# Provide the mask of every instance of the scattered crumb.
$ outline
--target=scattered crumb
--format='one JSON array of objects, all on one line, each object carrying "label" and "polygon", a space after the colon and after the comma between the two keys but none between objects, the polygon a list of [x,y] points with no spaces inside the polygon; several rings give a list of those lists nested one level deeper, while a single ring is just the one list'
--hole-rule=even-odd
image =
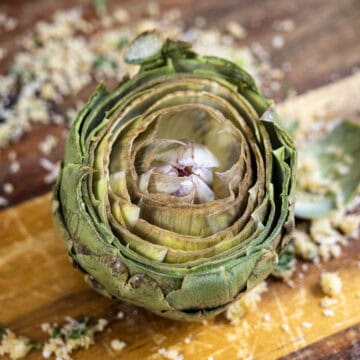
[{"label": "scattered crumb", "polygon": [[336,314],[335,313],[333,310],[329,309],[324,309],[323,311],[323,315],[326,317],[332,317]]},{"label": "scattered crumb", "polygon": [[125,342],[118,339],[112,339],[110,345],[112,349],[113,350],[117,352],[119,352],[121,351],[126,347],[126,343]]},{"label": "scattered crumb", "polygon": [[157,353],[166,359],[171,360],[183,360],[184,358],[184,356],[183,355],[179,353],[179,351],[174,349],[170,349],[160,348]]},{"label": "scattered crumb", "polygon": [[226,28],[230,35],[231,34],[234,38],[238,39],[242,39],[246,37],[247,35],[247,33],[245,29],[238,23],[234,21],[231,21],[226,24]]},{"label": "scattered crumb", "polygon": [[355,234],[355,232],[359,230],[360,226],[360,215],[358,214],[345,214],[345,210],[341,212],[339,211],[337,216],[332,218],[334,226],[338,229],[344,234],[346,235],[350,235]]},{"label": "scattered crumb", "polygon": [[59,360],[71,360],[71,355],[73,351],[83,348],[84,349],[88,349],[94,342],[94,338],[97,333],[104,331],[104,330],[108,323],[107,319],[99,319],[95,325],[90,325],[90,318],[86,317],[78,321],[72,318],[68,317],[66,319],[66,323],[62,326],[55,324],[48,324],[46,323],[41,325],[42,330],[50,335],[49,339],[43,346],[42,354],[44,358],[50,358],[52,354]]},{"label": "scattered crumb", "polygon": [[275,35],[272,39],[272,46],[276,49],[280,49],[285,45],[285,41],[283,36],[281,35]]},{"label": "scattered crumb", "polygon": [[54,163],[52,162],[48,159],[44,158],[40,158],[39,161],[40,166],[48,172],[44,177],[44,181],[46,184],[50,184],[54,182],[57,178],[59,171],[59,162]]},{"label": "scattered crumb", "polygon": [[8,32],[12,31],[16,28],[18,24],[18,20],[14,18],[9,16],[5,13],[0,12],[0,30],[3,29]]},{"label": "scattered crumb", "polygon": [[313,324],[310,322],[302,322],[301,326],[302,324],[302,328],[303,327],[307,329],[309,329],[313,327]]},{"label": "scattered crumb", "polygon": [[5,194],[12,194],[14,190],[14,187],[12,183],[5,183],[3,186],[3,190]]},{"label": "scattered crumb", "polygon": [[190,344],[192,342],[192,338],[193,337],[189,336],[185,338],[184,341],[185,344]]},{"label": "scattered crumb", "polygon": [[56,137],[52,135],[47,135],[43,141],[39,144],[39,150],[45,155],[49,155],[56,146],[58,143],[58,141]]},{"label": "scattered crumb", "polygon": [[303,272],[307,272],[308,270],[308,266],[309,268],[308,264],[304,263],[305,264],[301,264],[301,268]]},{"label": "scattered crumb", "polygon": [[0,329],[0,355],[3,356],[8,355],[11,360],[19,359],[25,357],[31,350],[33,346],[28,338],[23,336],[17,336],[15,333],[8,329]]},{"label": "scattered crumb", "polygon": [[300,230],[295,230],[293,234],[295,254],[298,255],[305,260],[309,260],[311,261],[317,258],[318,254],[318,248],[315,243],[311,240],[310,236],[304,231]]},{"label": "scattered crumb", "polygon": [[320,306],[324,308],[327,308],[337,304],[338,302],[338,300],[337,299],[326,296],[321,299]]},{"label": "scattered crumb", "polygon": [[4,198],[6,197],[0,196],[0,207],[4,207],[8,205],[9,201],[8,203],[8,199]]},{"label": "scattered crumb", "polygon": [[117,314],[117,319],[124,319],[125,316],[123,311],[119,311]]},{"label": "scattered crumb", "polygon": [[268,290],[267,285],[265,281],[263,281],[250,291],[244,294],[244,296],[229,306],[225,314],[227,319],[229,320],[232,325],[236,325],[240,323],[242,318],[247,312],[251,311],[255,311],[257,307],[257,303],[261,301],[261,295]]},{"label": "scattered crumb", "polygon": [[337,273],[325,272],[321,274],[320,281],[320,285],[322,290],[324,294],[332,297],[337,295],[341,293],[342,287],[342,281],[340,277]]},{"label": "scattered crumb", "polygon": [[294,30],[295,29],[295,25],[294,20],[293,20],[289,18],[283,20],[274,22],[273,24],[273,28],[278,31],[286,32],[290,32]]},{"label": "scattered crumb", "polygon": [[271,321],[271,318],[269,314],[267,312],[265,315],[264,313],[263,320],[267,322]]}]

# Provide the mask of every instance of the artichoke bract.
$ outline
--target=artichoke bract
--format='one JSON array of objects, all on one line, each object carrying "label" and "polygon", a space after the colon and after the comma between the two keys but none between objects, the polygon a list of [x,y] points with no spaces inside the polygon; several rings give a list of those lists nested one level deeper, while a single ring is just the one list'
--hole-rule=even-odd
[{"label": "artichoke bract", "polygon": [[54,191],[52,207],[56,225],[65,241],[73,262],[84,272],[89,283],[102,294],[138,305],[166,317],[184,320],[198,320],[216,315],[268,276],[277,264],[279,254],[289,240],[294,224],[294,194],[296,153],[291,139],[277,124],[273,103],[260,94],[251,76],[239,66],[220,58],[196,55],[188,43],[161,38],[156,32],[145,32],[130,44],[126,54],[126,62],[141,65],[138,73],[131,78],[124,79],[117,88],[110,92],[100,85],[73,123],[66,146],[60,173]]}]

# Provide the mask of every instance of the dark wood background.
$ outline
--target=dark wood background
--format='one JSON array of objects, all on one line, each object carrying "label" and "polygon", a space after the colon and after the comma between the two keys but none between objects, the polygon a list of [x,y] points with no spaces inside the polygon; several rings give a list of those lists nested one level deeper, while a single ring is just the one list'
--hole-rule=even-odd
[{"label": "dark wood background", "polygon": [[[298,93],[302,93],[353,73],[360,65],[360,0],[241,0],[168,0],[159,2],[162,10],[177,7],[181,10],[186,23],[191,24],[197,16],[205,17],[209,26],[224,28],[229,20],[239,21],[248,31],[248,35],[241,43],[245,45],[257,41],[261,43],[269,53],[274,67],[281,67],[286,62],[292,63],[292,71],[285,74],[284,82],[294,88]],[[44,183],[43,179],[45,172],[39,165],[39,152],[37,144],[48,134],[55,134],[61,141],[48,159],[55,161],[61,159],[63,150],[63,133],[66,125],[36,125],[17,142],[4,149],[0,149],[0,195],[3,195],[1,185],[7,182],[14,184],[15,190],[12,194],[6,195],[10,206],[49,191],[52,186]],[[0,73],[5,73],[11,64],[13,55],[19,48],[17,40],[39,19],[48,19],[54,11],[60,8],[68,8],[80,3],[90,6],[88,1],[52,0],[0,0],[0,11],[17,18],[20,23],[13,32],[0,32],[0,47],[8,49],[9,53],[0,64]],[[360,359],[360,324],[334,335],[304,349],[287,356],[286,359]],[[284,34],[285,46],[280,49],[275,49],[270,45],[275,32],[271,27],[274,21],[289,18],[295,21],[295,30]],[[130,8],[135,17],[140,16],[147,1],[143,0],[109,1],[110,6],[119,5]],[[15,174],[10,173],[8,154],[12,150],[16,150],[21,167],[21,171]],[[86,99],[93,86],[83,91],[80,96]],[[74,103],[76,99],[69,97],[65,104]],[[358,101],[359,94],[354,94],[354,101]],[[281,101],[281,94],[276,100]]]}]

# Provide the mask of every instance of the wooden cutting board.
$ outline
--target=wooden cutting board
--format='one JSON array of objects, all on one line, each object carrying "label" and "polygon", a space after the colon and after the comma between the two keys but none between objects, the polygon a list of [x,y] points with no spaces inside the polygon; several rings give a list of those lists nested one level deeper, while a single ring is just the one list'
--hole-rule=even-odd
[{"label": "wooden cutting board", "polygon": [[[303,278],[295,277],[293,288],[281,282],[269,281],[269,289],[258,306],[258,310],[247,314],[239,326],[233,326],[222,316],[206,323],[183,323],[160,318],[146,311],[124,303],[111,301],[97,294],[86,285],[81,274],[73,268],[67,258],[65,248],[53,226],[50,210],[50,193],[29,201],[0,213],[0,324],[40,342],[46,338],[39,326],[45,322],[63,322],[65,316],[89,315],[96,319],[102,317],[111,321],[108,330],[98,336],[95,345],[88,350],[76,352],[75,359],[161,359],[157,352],[159,348],[176,349],[187,359],[206,359],[211,356],[215,359],[269,359],[276,359],[283,356],[288,359],[360,359],[360,240],[350,242],[340,258],[318,266],[310,265]],[[279,106],[281,114],[292,114],[296,112],[303,122],[313,121],[317,114],[327,114],[327,118],[358,114],[360,105],[354,95],[360,93],[360,73],[336,83],[293,99]],[[333,308],[334,317],[324,317],[320,302],[322,295],[319,286],[319,273],[324,270],[338,271],[343,281],[344,291]],[[116,338],[124,341],[129,345],[120,353],[114,353],[109,346],[111,340]],[[28,359],[41,359],[40,351],[33,351]],[[116,315],[120,310],[126,314],[123,320],[116,320]]]}]

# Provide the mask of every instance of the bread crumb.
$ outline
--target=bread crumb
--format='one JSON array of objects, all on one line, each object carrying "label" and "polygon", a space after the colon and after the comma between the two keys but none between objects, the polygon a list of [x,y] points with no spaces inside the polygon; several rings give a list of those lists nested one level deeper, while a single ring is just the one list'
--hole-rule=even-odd
[{"label": "bread crumb", "polygon": [[322,290],[324,294],[332,297],[337,295],[341,293],[342,287],[342,281],[338,274],[329,272],[325,272],[321,274],[320,281],[320,285]]},{"label": "bread crumb", "polygon": [[8,355],[11,360],[16,360],[24,357],[32,350],[32,345],[30,341],[27,337],[21,336],[17,336],[15,333],[8,329],[0,329],[0,355],[3,356]]},{"label": "bread crumb", "polygon": [[326,317],[332,317],[336,314],[335,313],[333,310],[329,309],[324,309],[323,311],[323,315]]},{"label": "bread crumb", "polygon": [[5,194],[12,194],[14,190],[14,187],[12,183],[5,183],[3,186],[3,190]]},{"label": "bread crumb", "polygon": [[313,324],[310,322],[302,322],[301,326],[302,324],[302,328],[303,327],[307,329],[309,329],[313,327]]},{"label": "bread crumb", "polygon": [[66,317],[66,323],[60,327],[58,324],[49,324],[45,323],[41,325],[42,330],[50,335],[50,337],[43,347],[42,354],[44,358],[50,358],[53,354],[57,359],[66,360],[71,360],[71,355],[73,351],[80,349],[88,349],[94,342],[95,335],[103,331],[109,322],[105,319],[100,318],[94,325],[90,324],[90,317],[84,317],[79,321],[70,317]]},{"label": "bread crumb", "polygon": [[321,299],[320,306],[324,308],[331,307],[329,306],[335,305],[339,302],[337,301],[339,300],[326,296]]},{"label": "bread crumb", "polygon": [[119,320],[124,319],[125,315],[124,316],[124,312],[120,311],[117,313],[117,319],[121,319]]},{"label": "bread crumb", "polygon": [[234,38],[238,39],[242,39],[246,37],[247,35],[247,33],[245,29],[238,23],[234,21],[231,21],[226,24],[226,28],[230,35],[231,34]]},{"label": "bread crumb", "polygon": [[236,325],[240,323],[242,318],[247,312],[256,310],[257,304],[261,299],[261,295],[268,290],[267,285],[265,281],[263,281],[237,301],[230,305],[227,310],[225,314],[226,318],[229,320],[232,325]]},{"label": "bread crumb", "polygon": [[272,39],[272,45],[275,49],[279,49],[283,47],[285,43],[284,37],[281,35],[275,35]]},{"label": "bread crumb", "polygon": [[295,253],[305,260],[309,260],[311,261],[318,257],[318,248],[315,243],[311,240],[310,236],[305,232],[301,230],[295,230],[293,234],[294,240],[294,245]]},{"label": "bread crumb", "polygon": [[126,344],[125,342],[118,339],[113,339],[112,341],[111,339],[110,345],[113,351],[119,352],[123,350],[126,346]]},{"label": "bread crumb", "polygon": [[184,358],[184,356],[183,355],[178,352],[180,351],[173,349],[169,349],[161,348],[158,350],[158,354],[162,356],[164,358],[170,360],[183,360]]}]

